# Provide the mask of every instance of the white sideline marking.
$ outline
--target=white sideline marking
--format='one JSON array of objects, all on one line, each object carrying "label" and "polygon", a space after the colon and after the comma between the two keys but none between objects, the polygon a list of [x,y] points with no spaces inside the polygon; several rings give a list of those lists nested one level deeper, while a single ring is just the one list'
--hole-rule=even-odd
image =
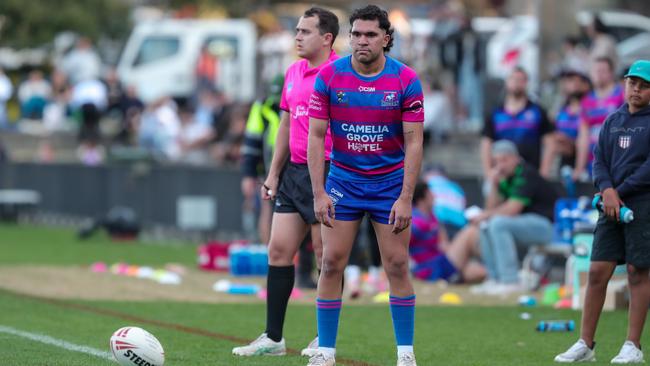
[{"label": "white sideline marking", "polygon": [[45,335],[41,334],[22,331],[11,327],[0,325],[0,333],[5,333],[29,339],[35,341],[55,346],[70,351],[79,352],[114,361],[114,359],[111,353],[87,346],[79,345]]}]

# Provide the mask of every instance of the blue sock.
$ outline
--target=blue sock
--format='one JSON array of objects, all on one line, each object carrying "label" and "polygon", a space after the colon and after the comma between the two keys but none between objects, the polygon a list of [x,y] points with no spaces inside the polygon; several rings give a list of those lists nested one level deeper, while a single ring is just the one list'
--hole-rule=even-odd
[{"label": "blue sock", "polygon": [[415,294],[407,297],[402,298],[394,296],[390,296],[390,307],[396,341],[398,346],[413,346],[414,330],[415,300]]},{"label": "blue sock", "polygon": [[339,318],[342,304],[341,299],[330,300],[318,299],[316,300],[317,308],[317,322],[319,342],[319,347],[335,348],[338,329]]}]

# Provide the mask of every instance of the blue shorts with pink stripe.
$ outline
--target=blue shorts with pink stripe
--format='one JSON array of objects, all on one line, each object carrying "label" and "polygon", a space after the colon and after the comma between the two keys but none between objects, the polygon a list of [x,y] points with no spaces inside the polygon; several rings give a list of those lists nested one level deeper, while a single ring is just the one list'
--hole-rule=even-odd
[{"label": "blue shorts with pink stripe", "polygon": [[373,221],[383,224],[389,224],[389,217],[393,205],[401,193],[403,182],[403,174],[392,174],[390,178],[376,181],[351,181],[335,176],[330,173],[327,179],[326,186],[326,191],[334,204],[335,210],[335,219],[343,221],[355,221],[361,219],[367,212]]}]

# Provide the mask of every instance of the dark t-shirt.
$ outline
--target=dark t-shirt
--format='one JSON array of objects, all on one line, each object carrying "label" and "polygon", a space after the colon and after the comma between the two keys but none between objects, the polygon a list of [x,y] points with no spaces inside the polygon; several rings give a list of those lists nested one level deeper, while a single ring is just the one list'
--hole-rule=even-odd
[{"label": "dark t-shirt", "polygon": [[558,199],[558,193],[553,185],[540,176],[536,169],[530,165],[522,162],[515,170],[514,175],[506,179],[502,179],[499,183],[499,192],[504,199],[513,199],[522,202],[524,206],[522,213],[535,213],[547,217],[552,222],[553,218],[555,201]]},{"label": "dark t-shirt", "polygon": [[542,137],[546,134],[551,132],[555,129],[548,118],[546,111],[540,106],[528,100],[527,106],[518,113],[514,115],[507,112],[503,104],[494,109],[485,119],[482,135],[489,138],[493,141],[504,139],[515,143],[522,158],[527,162],[537,168],[539,167],[540,163]]},{"label": "dark t-shirt", "polygon": [[216,134],[213,142],[220,142],[224,140],[230,128],[233,110],[233,106],[229,104],[225,104],[223,107],[217,110],[213,111],[212,120],[212,127]]}]

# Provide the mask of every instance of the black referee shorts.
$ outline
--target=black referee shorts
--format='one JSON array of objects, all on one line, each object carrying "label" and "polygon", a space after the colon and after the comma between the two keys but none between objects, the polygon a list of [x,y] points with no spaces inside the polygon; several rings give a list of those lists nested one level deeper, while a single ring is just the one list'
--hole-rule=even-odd
[{"label": "black referee shorts", "polygon": [[610,219],[601,213],[594,233],[593,247],[591,257],[591,261],[604,261],[630,264],[638,268],[650,268],[650,199],[645,199],[638,201],[626,200],[626,204],[634,213],[634,220],[627,224]]},{"label": "black referee shorts", "polygon": [[[312,186],[307,164],[300,164],[289,162],[283,173],[278,191],[275,199],[274,212],[281,213],[299,213],[304,222],[308,224],[316,224],[318,222],[315,216],[313,204],[313,195]],[[325,163],[325,177],[328,173],[329,163]]]}]

